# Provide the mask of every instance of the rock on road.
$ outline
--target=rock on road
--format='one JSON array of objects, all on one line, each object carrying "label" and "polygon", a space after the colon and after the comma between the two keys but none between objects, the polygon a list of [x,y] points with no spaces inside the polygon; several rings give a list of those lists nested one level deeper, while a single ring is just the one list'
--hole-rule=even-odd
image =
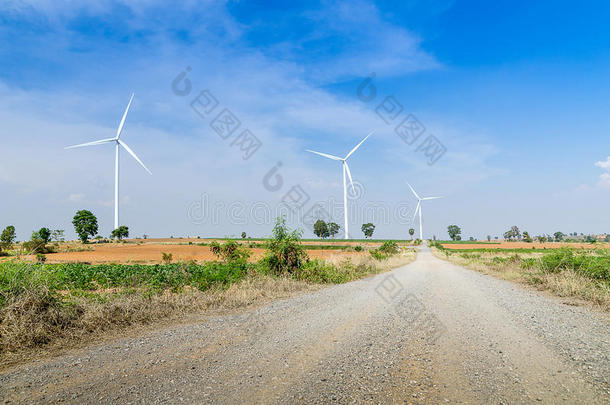
[{"label": "rock on road", "polygon": [[610,403],[610,325],[606,315],[586,308],[566,305],[562,301],[437,259],[423,246],[415,262],[384,274],[274,303],[240,314],[208,318],[190,325],[179,325],[71,352],[56,358],[14,367],[0,374],[0,400],[6,403],[227,403],[479,403],[483,404],[564,403]]}]

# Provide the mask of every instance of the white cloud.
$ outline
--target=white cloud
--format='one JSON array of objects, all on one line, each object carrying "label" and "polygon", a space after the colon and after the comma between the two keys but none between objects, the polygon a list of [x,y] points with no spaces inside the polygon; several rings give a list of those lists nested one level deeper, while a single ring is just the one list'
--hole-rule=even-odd
[{"label": "white cloud", "polygon": [[597,185],[602,188],[606,188],[610,189],[610,173],[605,173],[601,174],[599,179]]},{"label": "white cloud", "polygon": [[599,161],[595,163],[595,166],[599,167],[608,171],[610,171],[610,156],[608,156],[606,160],[607,161]]},{"label": "white cloud", "polygon": [[80,202],[84,200],[85,196],[85,194],[81,193],[77,193],[75,194],[70,194],[68,200],[72,202]]},{"label": "white cloud", "polygon": [[607,171],[607,173],[602,173],[599,178],[597,183],[597,187],[605,189],[610,189],[610,157],[609,155],[605,161],[599,161],[595,163],[595,166],[599,167]]}]

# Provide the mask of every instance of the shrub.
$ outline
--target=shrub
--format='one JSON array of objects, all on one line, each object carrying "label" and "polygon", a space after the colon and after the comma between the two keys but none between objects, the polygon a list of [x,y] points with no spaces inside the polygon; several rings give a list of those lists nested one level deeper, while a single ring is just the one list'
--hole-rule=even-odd
[{"label": "shrub", "polygon": [[358,252],[363,251],[363,250],[362,246],[358,245],[354,247],[354,250]]},{"label": "shrub", "polygon": [[169,264],[171,263],[173,259],[173,255],[172,253],[168,253],[162,252],[162,262],[165,264]]},{"label": "shrub", "polygon": [[229,240],[222,245],[215,241],[210,244],[211,252],[215,255],[220,259],[220,258],[226,263],[238,261],[246,262],[250,256],[250,252],[239,244],[233,240]]},{"label": "shrub", "polygon": [[38,263],[44,263],[46,261],[46,257],[45,255],[41,253],[37,253],[36,255],[36,259]]},{"label": "shrub", "polygon": [[284,218],[280,216],[277,220],[272,232],[272,238],[266,244],[267,253],[263,260],[264,264],[271,273],[276,275],[289,274],[298,274],[302,266],[308,259],[306,252],[300,242],[302,232],[298,230],[289,231]]},{"label": "shrub", "polygon": [[389,255],[396,254],[400,251],[399,250],[397,243],[393,241],[384,241],[382,245],[379,249],[381,252]]},{"label": "shrub", "polygon": [[543,272],[552,273],[559,273],[564,270],[572,270],[586,277],[603,280],[610,280],[610,253],[606,250],[591,251],[579,253],[576,253],[574,249],[570,248],[562,248],[554,251],[543,256],[540,261],[540,268]]}]

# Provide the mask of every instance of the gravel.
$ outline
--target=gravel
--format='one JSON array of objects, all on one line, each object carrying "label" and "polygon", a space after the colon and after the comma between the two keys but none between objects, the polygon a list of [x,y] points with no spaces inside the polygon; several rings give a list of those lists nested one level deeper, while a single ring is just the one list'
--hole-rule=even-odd
[{"label": "gravel", "polygon": [[606,315],[587,308],[565,305],[562,301],[440,260],[423,247],[414,263],[381,275],[284,300],[241,314],[215,317],[190,325],[180,325],[75,351],[60,357],[14,367],[0,374],[0,402],[9,403],[356,403],[549,403],[610,403],[610,324]]}]

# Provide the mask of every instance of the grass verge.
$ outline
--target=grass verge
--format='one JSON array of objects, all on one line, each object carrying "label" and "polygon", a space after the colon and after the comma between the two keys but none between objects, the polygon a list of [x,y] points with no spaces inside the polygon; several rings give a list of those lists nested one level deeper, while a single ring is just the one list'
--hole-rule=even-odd
[{"label": "grass verge", "polygon": [[603,311],[610,311],[610,252],[606,249],[588,250],[565,248],[544,252],[526,250],[517,252],[504,250],[462,251],[442,248],[435,246],[432,250],[434,255],[442,259],[500,278],[530,285],[542,290],[546,290],[560,297],[575,298],[591,303]]},{"label": "grass verge", "polygon": [[345,283],[403,265],[415,259],[415,250],[408,251],[379,260],[365,254],[347,259],[339,255],[331,257],[328,261],[307,260],[298,273],[275,275],[266,267],[266,262],[250,263],[242,259],[197,264],[193,262],[150,265],[130,265],[116,264],[94,265],[81,263],[39,264],[14,260],[0,263],[0,363],[5,366],[33,358],[33,354],[92,340],[105,333],[124,330],[139,325],[154,325],[161,322],[211,310],[228,311],[321,288],[325,284]]}]

